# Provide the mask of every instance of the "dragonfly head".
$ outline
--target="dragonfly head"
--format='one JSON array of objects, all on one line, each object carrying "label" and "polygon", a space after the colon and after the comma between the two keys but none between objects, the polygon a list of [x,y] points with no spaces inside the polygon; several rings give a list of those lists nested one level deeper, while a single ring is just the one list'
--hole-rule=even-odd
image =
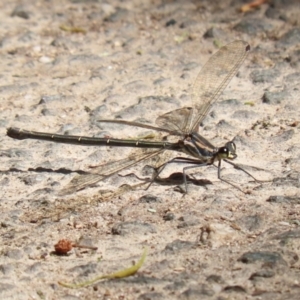
[{"label": "dragonfly head", "polygon": [[219,160],[224,159],[228,159],[232,160],[236,158],[237,157],[236,152],[236,146],[234,142],[230,141],[231,142],[227,142],[224,147],[220,147],[218,150],[218,156]]}]

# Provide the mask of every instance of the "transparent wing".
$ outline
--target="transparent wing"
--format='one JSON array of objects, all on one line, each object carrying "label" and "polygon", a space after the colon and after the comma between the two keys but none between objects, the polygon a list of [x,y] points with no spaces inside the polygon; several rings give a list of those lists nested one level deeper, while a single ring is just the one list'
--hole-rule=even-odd
[{"label": "transparent wing", "polygon": [[197,128],[199,123],[203,120],[213,105],[234,75],[235,75],[250,49],[249,44],[243,41],[235,41],[223,47],[215,54],[214,54],[204,66],[197,77],[193,87],[192,98],[196,112],[194,120],[192,121],[193,129]]},{"label": "transparent wing", "polygon": [[[97,122],[102,123],[110,123],[121,124],[123,125],[136,127],[149,129],[162,132],[166,132],[170,134],[175,134],[177,133],[173,131],[175,130],[171,130],[166,128],[162,128],[155,126],[137,122],[132,121],[120,120],[111,120],[104,119],[100,120],[97,120]],[[179,128],[176,128],[176,132],[178,129]]]},{"label": "transparent wing", "polygon": [[156,122],[159,126],[173,131],[175,127],[184,134],[197,131],[200,123],[208,113],[210,109],[234,75],[236,74],[240,66],[244,60],[250,48],[249,44],[243,41],[239,40],[231,43],[219,49],[207,62],[202,68],[196,79],[193,87],[191,96],[192,100],[192,108],[186,107],[172,111],[159,117]]},{"label": "transparent wing", "polygon": [[186,128],[190,128],[191,126],[190,125],[192,121],[193,111],[195,109],[188,107],[182,107],[184,108],[177,109],[167,113],[161,116],[156,119],[156,123],[159,127],[164,128],[171,131],[174,135],[183,135],[187,133]]},{"label": "transparent wing", "polygon": [[158,155],[165,151],[165,149],[154,150],[152,149],[147,149],[142,151],[137,152],[135,151],[130,155],[126,158],[116,161],[109,162],[105,164],[99,166],[93,169],[92,174],[80,175],[75,176],[68,185],[59,192],[59,196],[70,194],[83,189],[100,181],[105,179],[122,170],[130,167],[144,160],[146,160]]}]

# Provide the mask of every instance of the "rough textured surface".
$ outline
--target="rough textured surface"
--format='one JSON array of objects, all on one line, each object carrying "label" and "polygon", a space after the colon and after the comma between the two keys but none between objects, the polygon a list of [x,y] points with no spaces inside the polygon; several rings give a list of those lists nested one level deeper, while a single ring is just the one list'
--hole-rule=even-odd
[{"label": "rough textured surface", "polygon": [[[299,120],[300,94],[299,90],[300,30],[298,1],[270,1],[254,11],[243,14],[237,10],[247,1],[60,1],[29,1],[20,6],[20,1],[2,1],[0,5],[1,26],[0,31],[1,74],[0,93],[0,204],[1,208],[0,245],[0,299],[247,299],[300,299],[299,258],[300,240],[299,225],[300,153]],[[31,130],[92,136],[132,137],[149,135],[150,129],[141,130],[114,124],[101,124],[96,120],[118,118],[155,124],[155,119],[164,113],[185,106],[190,98],[190,91],[197,74],[208,58],[221,46],[237,39],[247,40],[252,49],[244,63],[200,127],[200,133],[218,147],[233,138],[237,146],[237,164],[254,166],[245,169],[259,179],[272,181],[259,184],[239,170],[224,164],[222,172],[227,179],[237,183],[244,193],[217,179],[217,170],[214,166],[189,170],[189,193],[183,197],[180,186],[182,182],[182,164],[171,164],[148,189],[128,187],[142,182],[136,177],[149,178],[152,170],[142,163],[82,191],[66,196],[58,196],[60,192],[76,174],[70,171],[88,171],[100,164],[127,157],[132,149],[84,147],[31,140],[17,141],[6,136],[6,128],[12,126]],[[70,290],[58,285],[58,281],[78,282],[127,267],[139,258],[145,246],[150,250],[145,264],[135,276],[120,280],[106,280],[84,289]],[[69,239],[75,243],[99,249],[95,251],[75,247],[65,256],[53,255],[54,245],[61,239]]]}]

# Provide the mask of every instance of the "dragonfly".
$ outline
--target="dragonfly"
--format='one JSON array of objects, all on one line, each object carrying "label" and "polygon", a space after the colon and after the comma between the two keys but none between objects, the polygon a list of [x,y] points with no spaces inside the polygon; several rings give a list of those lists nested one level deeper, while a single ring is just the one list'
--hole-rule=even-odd
[{"label": "dragonfly", "polygon": [[92,173],[75,176],[67,186],[61,190],[61,195],[72,193],[90,186],[140,162],[150,159],[167,151],[174,151],[185,154],[185,156],[177,156],[157,167],[154,179],[158,177],[167,164],[174,163],[183,163],[188,165],[183,168],[183,181],[185,185],[185,193],[187,193],[187,170],[217,163],[218,179],[231,185],[242,191],[241,189],[221,176],[221,164],[223,160],[241,170],[257,181],[251,174],[231,161],[237,157],[235,142],[229,141],[221,147],[216,147],[199,133],[199,127],[225,88],[236,73],[250,50],[250,46],[246,41],[236,40],[220,48],[215,54],[210,57],[197,76],[191,91],[191,100],[188,106],[173,110],[158,117],[155,122],[157,126],[125,120],[99,120],[99,122],[113,123],[149,129],[160,132],[176,138],[176,142],[170,142],[165,139],[157,141],[151,141],[144,139],[128,139],[106,138],[66,135],[25,130],[13,127],[7,129],[7,135],[12,138],[21,140],[26,139],[33,139],[79,145],[125,147],[144,148],[144,151],[136,152],[123,159],[106,163],[95,168]]}]

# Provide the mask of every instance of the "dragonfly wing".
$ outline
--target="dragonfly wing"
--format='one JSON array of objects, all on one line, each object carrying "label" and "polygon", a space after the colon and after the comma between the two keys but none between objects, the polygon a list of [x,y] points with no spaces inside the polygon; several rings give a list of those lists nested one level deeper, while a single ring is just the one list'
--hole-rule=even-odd
[{"label": "dragonfly wing", "polygon": [[190,128],[192,124],[193,117],[193,113],[194,109],[189,107],[182,107],[184,108],[177,109],[160,116],[156,119],[156,124],[160,127],[165,128],[173,132],[173,134],[178,135],[182,135],[186,133],[188,133],[183,129],[188,128]]},{"label": "dragonfly wing", "polygon": [[213,105],[234,75],[235,75],[250,49],[249,44],[244,41],[239,40],[231,43],[219,49],[207,62],[202,68],[195,81],[192,92],[192,101],[196,111],[193,115],[192,126],[190,129],[192,132],[196,130],[201,122],[205,117]]},{"label": "dragonfly wing", "polygon": [[196,79],[193,87],[191,96],[192,100],[192,107],[185,107],[171,111],[157,118],[156,123],[158,126],[174,132],[175,131],[177,135],[183,134],[187,134],[198,131],[198,126],[207,114],[224,89],[235,74],[244,60],[250,47],[246,42],[239,40],[231,43],[219,49],[207,62],[202,68]]},{"label": "dragonfly wing", "polygon": [[96,122],[103,123],[111,123],[120,124],[128,126],[139,127],[141,128],[152,129],[152,130],[166,132],[171,134],[174,133],[167,128],[162,128],[154,126],[147,124],[139,123],[139,122],[120,120],[110,120],[102,119],[104,120],[99,120]]},{"label": "dragonfly wing", "polygon": [[137,153],[135,152],[126,158],[116,161],[109,162],[105,164],[99,166],[93,169],[92,173],[83,175],[79,175],[75,176],[67,186],[61,190],[59,194],[60,196],[70,194],[83,189],[87,187],[105,179],[122,170],[132,166],[143,160],[149,159],[165,151],[165,149],[154,150],[152,149],[148,149]]}]

